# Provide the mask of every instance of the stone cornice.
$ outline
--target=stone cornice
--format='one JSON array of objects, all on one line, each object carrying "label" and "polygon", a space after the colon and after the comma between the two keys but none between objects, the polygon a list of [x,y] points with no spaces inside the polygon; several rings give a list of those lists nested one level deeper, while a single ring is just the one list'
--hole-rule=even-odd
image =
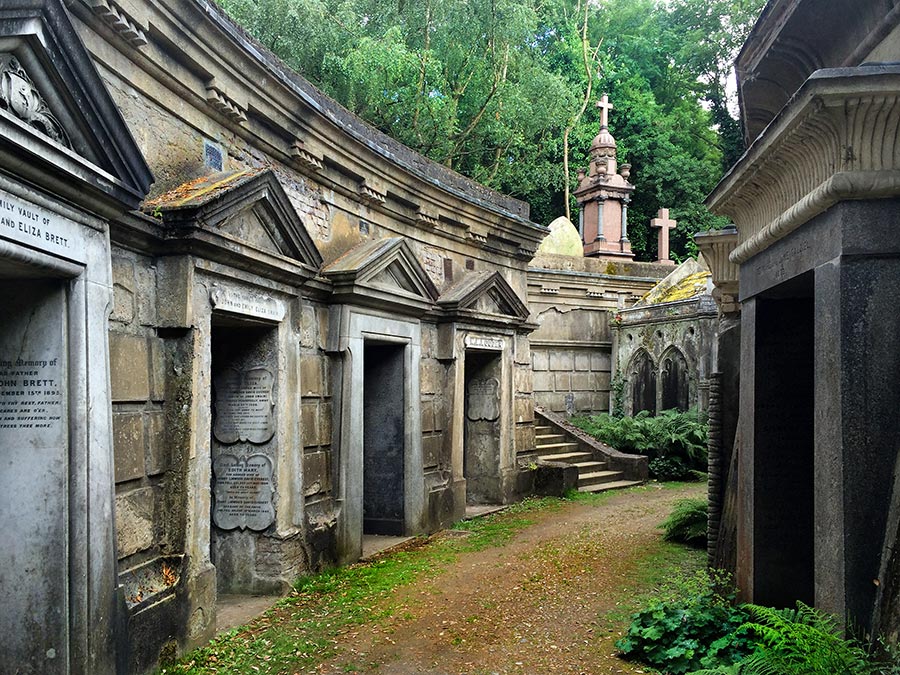
[{"label": "stone cornice", "polygon": [[730,217],[738,228],[741,241],[729,257],[734,264],[743,263],[838,201],[888,197],[900,194],[900,66],[870,66],[857,68],[819,70],[810,77],[788,104],[714,190],[706,202],[713,212]]},{"label": "stone cornice", "polygon": [[[423,210],[435,221],[444,222],[445,216],[458,220],[464,229],[486,224],[499,239],[515,241],[508,254],[516,260],[529,259],[547,231],[529,220],[528,204],[492,191],[422,156],[376,130],[313,87],[232,22],[213,3],[202,0],[123,0],[122,4],[145,33],[150,44],[139,50],[111,38],[95,13],[83,11],[92,0],[69,0],[70,7],[97,36],[81,34],[94,56],[114,72],[123,72],[125,58],[150,77],[127,76],[133,86],[144,87],[147,97],[162,101],[171,93],[202,111],[214,110],[232,131],[275,159],[294,166],[328,189],[343,191],[349,178],[384,187],[378,194],[389,202],[395,197],[412,208],[410,222],[415,223],[416,209]],[[347,191],[347,196],[370,208],[394,212],[396,205],[386,204],[368,189]],[[110,44],[95,44],[98,36]],[[211,86],[215,96],[209,101]]]}]

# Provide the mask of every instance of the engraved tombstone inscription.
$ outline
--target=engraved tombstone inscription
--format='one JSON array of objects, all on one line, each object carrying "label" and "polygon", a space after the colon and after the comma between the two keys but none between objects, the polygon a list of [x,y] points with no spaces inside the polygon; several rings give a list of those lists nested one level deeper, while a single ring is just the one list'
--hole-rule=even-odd
[{"label": "engraved tombstone inscription", "polygon": [[265,455],[255,454],[243,459],[228,453],[219,456],[213,463],[214,483],[214,497],[213,520],[219,528],[229,530],[238,528],[259,531],[264,530],[272,524],[275,518],[273,472],[273,462]]},{"label": "engraved tombstone inscription", "polygon": [[259,367],[243,370],[230,368],[223,371],[214,379],[215,403],[216,416],[213,431],[215,437],[220,443],[231,444],[242,441],[260,444],[269,441],[274,434],[274,399],[273,395],[274,375],[266,368]]},{"label": "engraved tombstone inscription", "polygon": [[484,420],[489,421],[497,420],[500,415],[500,397],[499,392],[500,384],[498,378],[473,378],[468,384],[467,390],[468,396],[467,416],[469,420],[474,421]]}]

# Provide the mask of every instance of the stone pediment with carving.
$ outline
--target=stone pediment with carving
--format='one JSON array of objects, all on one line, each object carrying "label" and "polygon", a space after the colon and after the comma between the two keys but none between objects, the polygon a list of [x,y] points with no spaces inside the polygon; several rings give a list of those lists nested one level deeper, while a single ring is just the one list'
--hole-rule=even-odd
[{"label": "stone pediment with carving", "polygon": [[338,302],[379,308],[411,315],[420,315],[432,309],[438,292],[406,241],[397,237],[368,241],[352,249],[324,269],[322,274],[333,283],[333,298]]},{"label": "stone pediment with carving", "polygon": [[468,274],[463,280],[450,288],[439,298],[438,303],[444,317],[451,320],[466,320],[477,323],[499,323],[516,326],[527,323],[530,311],[514,290],[499,272],[482,271]]},{"label": "stone pediment with carving", "polygon": [[67,9],[60,0],[8,0],[0,14],[0,111],[0,164],[40,185],[47,184],[73,201],[96,212],[137,208],[153,181],[153,177],[123,118],[71,23]]},{"label": "stone pediment with carving", "polygon": [[311,277],[321,267],[322,258],[272,169],[251,169],[242,171],[212,174],[184,184],[143,204],[144,212],[162,221],[166,238],[172,243],[182,242],[192,250],[204,249],[206,254],[215,257],[217,251],[231,259],[236,254],[248,257],[266,257],[289,258],[306,270],[306,276]]}]

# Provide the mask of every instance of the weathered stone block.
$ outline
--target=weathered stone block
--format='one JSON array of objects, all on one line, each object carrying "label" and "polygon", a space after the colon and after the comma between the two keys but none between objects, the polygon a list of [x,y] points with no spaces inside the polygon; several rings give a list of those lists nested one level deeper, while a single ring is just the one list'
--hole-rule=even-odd
[{"label": "weathered stone block", "polygon": [[445,369],[439,362],[433,359],[422,359],[420,370],[420,386],[422,394],[437,394],[441,389],[444,381]]},{"label": "weathered stone block", "polygon": [[318,320],[318,325],[317,348],[325,350],[329,327],[329,310],[325,307],[320,307],[316,309]]},{"label": "weathered stone block", "polygon": [[139,401],[147,401],[150,397],[150,381],[148,365],[148,348],[145,337],[124,334],[111,331],[109,335],[110,345],[110,360],[111,394],[112,402]]},{"label": "weathered stone block", "polygon": [[422,324],[421,329],[421,353],[423,357],[435,357],[437,348],[437,327],[432,324]]},{"label": "weathered stone block", "polygon": [[610,387],[610,381],[611,377],[609,372],[598,372],[593,374],[592,381],[592,385],[591,389],[595,391],[608,391]]},{"label": "weathered stone block", "polygon": [[535,445],[535,431],[533,425],[527,425],[523,426],[517,426],[515,430],[515,448],[516,452],[526,452],[534,449]]},{"label": "weathered stone block", "polygon": [[326,446],[330,446],[332,442],[332,423],[333,409],[330,401],[323,401],[319,407],[319,437],[320,445]]},{"label": "weathered stone block", "polygon": [[598,393],[592,394],[591,408],[595,411],[604,412],[609,410],[609,396],[608,392]]},{"label": "weathered stone block", "polygon": [[323,393],[323,378],[321,358],[315,354],[302,354],[300,358],[301,374],[301,380],[300,385],[303,396],[321,396]]},{"label": "weathered stone block", "polygon": [[548,352],[535,350],[536,351],[532,351],[532,367],[534,371],[546,371],[549,367],[549,356]]},{"label": "weathered stone block", "polygon": [[432,402],[434,409],[434,431],[441,431],[447,427],[448,422],[446,418],[446,407],[444,404],[444,396],[439,395],[434,398]]},{"label": "weathered stone block", "polygon": [[527,336],[517,335],[515,341],[515,363],[525,365],[531,364],[531,355],[530,342]]},{"label": "weathered stone block", "polygon": [[300,323],[300,342],[302,347],[307,348],[316,348],[318,341],[318,330],[319,324],[315,308],[310,305],[304,305],[301,310]]},{"label": "weathered stone block", "polygon": [[303,484],[304,496],[309,497],[323,492],[327,492],[330,488],[330,473],[328,469],[328,453],[322,452],[303,454]]},{"label": "weathered stone block", "polygon": [[428,433],[434,431],[434,408],[431,400],[423,400],[420,405],[421,411],[421,431],[424,433]]},{"label": "weathered stone block", "polygon": [[515,383],[515,391],[521,393],[531,393],[533,390],[533,385],[532,372],[528,367],[516,366],[514,375]]},{"label": "weathered stone block", "polygon": [[116,540],[118,557],[121,559],[151,547],[154,542],[153,529],[154,496],[152,488],[141,488],[119,495],[115,497],[116,520]]},{"label": "weathered stone block", "polygon": [[443,438],[441,434],[435,434],[423,438],[423,462],[425,467],[431,467],[439,465],[440,461]]},{"label": "weathered stone block", "polygon": [[169,448],[166,434],[165,415],[161,412],[150,412],[145,415],[145,427],[147,436],[146,475],[157,475],[163,473],[168,469],[169,459]]},{"label": "weathered stone block", "polygon": [[137,264],[135,268],[135,288],[137,320],[141,326],[154,326],[158,324],[157,318],[156,279],[156,268],[150,265]]},{"label": "weathered stone block", "polygon": [[533,375],[533,387],[534,391],[554,391],[554,378],[553,373],[547,372],[535,372]]},{"label": "weathered stone block", "polygon": [[157,338],[150,338],[149,343],[150,351],[151,399],[155,401],[162,401],[165,397],[165,377],[166,373],[165,362],[165,355],[164,340]]},{"label": "weathered stone block", "polygon": [[555,378],[555,391],[571,391],[571,373],[556,373]]},{"label": "weathered stone block", "polygon": [[321,445],[319,429],[319,409],[318,402],[301,403],[301,432],[304,447],[316,446]]},{"label": "weathered stone block", "polygon": [[529,397],[525,398],[516,398],[514,405],[515,423],[530,422],[534,420],[534,400]]},{"label": "weathered stone block", "polygon": [[119,258],[113,258],[112,263],[113,285],[113,308],[110,316],[111,320],[127,324],[133,322],[136,312],[134,287],[135,289],[134,266],[131,260]]},{"label": "weathered stone block", "polygon": [[574,364],[573,353],[566,351],[555,351],[550,353],[549,368],[554,371],[569,371],[573,370]]},{"label": "weathered stone block", "polygon": [[593,387],[592,385],[595,378],[590,372],[577,372],[573,374],[571,379],[572,383],[571,389],[574,391],[590,391]]},{"label": "weathered stone block", "polygon": [[117,483],[142,477],[145,473],[144,464],[144,429],[142,415],[138,412],[127,413],[117,412],[113,414],[113,439],[115,470],[115,479]]},{"label": "weathered stone block", "polygon": [[611,371],[611,361],[609,353],[597,352],[591,352],[591,371]]},{"label": "weathered stone block", "polygon": [[576,352],[574,356],[575,364],[575,371],[589,371],[591,368],[591,354],[587,352]]}]

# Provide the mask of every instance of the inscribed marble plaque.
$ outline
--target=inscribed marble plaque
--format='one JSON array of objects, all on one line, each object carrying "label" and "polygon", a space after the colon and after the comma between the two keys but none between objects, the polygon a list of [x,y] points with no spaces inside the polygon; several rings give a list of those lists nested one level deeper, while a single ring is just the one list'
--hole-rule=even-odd
[{"label": "inscribed marble plaque", "polygon": [[484,420],[491,421],[498,419],[500,415],[500,399],[499,390],[500,384],[498,378],[477,378],[470,381],[467,388],[468,399],[467,412],[468,419],[472,421]]},{"label": "inscribed marble plaque", "polygon": [[243,459],[231,454],[222,454],[213,462],[214,484],[214,496],[213,519],[217,527],[227,530],[239,528],[260,531],[265,529],[273,523],[275,518],[273,472],[272,461],[265,455],[255,454]]},{"label": "inscribed marble plaque", "polygon": [[79,224],[56,213],[0,189],[0,238],[37,249],[78,262],[86,262],[86,256]]},{"label": "inscribed marble plaque", "polygon": [[227,369],[214,378],[215,405],[216,415],[213,431],[215,437],[220,443],[231,444],[241,441],[259,444],[267,442],[274,434],[274,398],[273,394],[274,376],[268,369],[259,367],[245,370]]}]

